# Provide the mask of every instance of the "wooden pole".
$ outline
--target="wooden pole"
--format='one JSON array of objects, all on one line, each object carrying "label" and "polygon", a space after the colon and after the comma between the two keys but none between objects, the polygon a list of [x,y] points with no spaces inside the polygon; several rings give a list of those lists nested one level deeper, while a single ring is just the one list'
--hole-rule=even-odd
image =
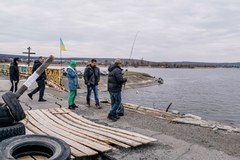
[{"label": "wooden pole", "polygon": [[17,89],[16,96],[18,98],[33,84],[36,80],[44,71],[53,61],[54,60],[54,56],[52,55],[50,55],[48,59],[42,63],[42,65],[27,79],[24,83],[18,91]]}]

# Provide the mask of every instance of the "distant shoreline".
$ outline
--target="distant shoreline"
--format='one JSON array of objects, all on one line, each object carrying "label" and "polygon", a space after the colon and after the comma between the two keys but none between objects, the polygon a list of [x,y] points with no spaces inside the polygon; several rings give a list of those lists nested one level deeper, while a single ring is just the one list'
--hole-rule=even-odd
[{"label": "distant shoreline", "polygon": [[[189,61],[169,62],[158,62],[150,61],[142,59],[130,59],[122,58],[122,61],[123,67],[132,67],[139,68],[137,67],[157,68],[187,68],[191,69],[198,68],[240,68],[240,62],[229,62],[231,63],[224,62],[220,63],[216,62],[193,62]],[[27,64],[28,59],[26,55],[22,55],[1,54],[0,55],[0,63],[10,63],[14,57],[19,57],[22,61],[23,62]],[[68,61],[72,59],[76,60],[78,65],[81,66],[85,66],[89,63],[92,58],[80,58],[73,57],[71,58],[62,58],[62,66],[66,66]],[[115,58],[95,58],[100,66],[108,66],[113,62]],[[56,65],[60,65],[60,61],[61,61],[59,57],[56,57],[54,63]],[[37,56],[31,56],[31,64],[39,57]]]},{"label": "distant shoreline", "polygon": [[[221,68],[228,69],[240,69],[240,65],[239,67],[162,67],[146,66],[140,66],[136,67],[132,66],[123,66],[121,67],[125,69],[130,68],[144,68],[161,69],[217,69]],[[48,68],[54,67],[58,67],[61,68],[61,65],[54,63],[56,64],[51,64]],[[101,67],[106,68],[111,64],[106,65],[100,64],[98,65],[101,69]],[[77,65],[77,67],[86,67],[87,64],[79,64],[81,65]],[[9,64],[9,66],[11,62],[0,62],[0,65],[5,64]],[[62,68],[65,68],[69,65],[65,64],[63,64],[62,63]],[[19,63],[19,65],[27,66],[27,63]],[[31,62],[30,66],[33,66],[33,62]]]}]

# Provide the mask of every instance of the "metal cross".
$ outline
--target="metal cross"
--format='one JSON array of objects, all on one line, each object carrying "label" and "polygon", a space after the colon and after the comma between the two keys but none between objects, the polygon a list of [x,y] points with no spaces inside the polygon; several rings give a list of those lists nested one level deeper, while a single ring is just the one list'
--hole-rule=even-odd
[{"label": "metal cross", "polygon": [[31,48],[30,47],[26,48],[28,49],[28,52],[21,52],[24,54],[28,54],[28,68],[30,65],[30,55],[33,54],[37,54],[33,52],[30,52]]}]

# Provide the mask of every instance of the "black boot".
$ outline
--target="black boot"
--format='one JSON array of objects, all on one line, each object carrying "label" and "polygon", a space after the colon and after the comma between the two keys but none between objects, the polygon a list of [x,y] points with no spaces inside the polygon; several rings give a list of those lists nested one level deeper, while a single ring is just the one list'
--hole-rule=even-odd
[{"label": "black boot", "polygon": [[71,104],[68,108],[68,109],[73,110],[75,110],[75,107],[72,105]]},{"label": "black boot", "polygon": [[42,98],[41,98],[37,101],[42,102],[46,102],[48,100],[46,100]]},{"label": "black boot", "polygon": [[71,105],[75,108],[80,108],[75,104]]}]

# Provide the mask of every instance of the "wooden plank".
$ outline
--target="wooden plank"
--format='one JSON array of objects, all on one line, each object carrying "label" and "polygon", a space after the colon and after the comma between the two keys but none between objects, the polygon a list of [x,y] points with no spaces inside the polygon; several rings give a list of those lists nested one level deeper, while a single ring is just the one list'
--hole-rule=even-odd
[{"label": "wooden plank", "polygon": [[[70,116],[74,118],[75,120],[79,120],[84,123],[90,126],[91,127],[95,127],[96,129],[111,133],[115,134],[119,136],[126,137],[130,139],[132,139],[137,138],[134,140],[139,141],[141,141],[141,143],[147,143],[157,141],[156,139],[149,137],[136,133],[135,133],[120,129],[106,126],[95,123],[80,116],[75,113],[71,112],[68,112],[70,113],[62,116],[70,118]],[[67,111],[66,109],[62,109],[62,110]],[[57,110],[61,109],[59,108],[60,109],[55,109]]]},{"label": "wooden plank", "polygon": [[[141,145],[142,143],[137,142],[133,140],[128,139],[114,134],[103,131],[102,131],[98,128],[92,128],[90,125],[88,126],[80,121],[74,118],[67,114],[65,114],[61,116],[55,115],[59,118],[65,121],[72,121],[76,123],[76,125],[75,126],[86,130],[91,131],[95,133],[109,137],[126,144],[134,147]],[[64,118],[65,117],[67,118]]]},{"label": "wooden plank", "polygon": [[[25,118],[22,122],[25,124],[26,128],[27,128],[32,131],[36,134],[46,134],[46,133],[40,130],[32,124],[31,124],[30,120],[29,122],[26,122]],[[82,157],[86,156],[86,154],[82,152],[81,151],[76,149],[69,144],[70,146],[72,156],[73,155],[78,157]]]},{"label": "wooden plank", "polygon": [[[32,123],[28,120],[24,119],[24,120],[21,121],[25,124],[25,127],[31,132],[35,133],[36,135],[36,133],[39,134],[47,134],[42,131],[38,129],[38,128],[31,124]],[[29,119],[29,117],[26,118]]]},{"label": "wooden plank", "polygon": [[[91,125],[94,126],[106,129],[112,131],[116,131],[118,133],[122,133],[128,135],[139,137],[144,138],[142,139],[146,139],[150,141],[154,141],[152,142],[156,141],[156,139],[146,136],[144,136],[144,135],[132,132],[120,129],[106,126],[98,124],[86,119],[81,116],[80,116],[73,112],[69,112],[69,116],[70,115],[73,117],[85,122],[86,123]],[[64,108],[61,109],[67,111],[69,110],[65,108]]]},{"label": "wooden plank", "polygon": [[[149,115],[153,117],[154,117],[165,120],[168,119],[166,117],[164,118],[163,116],[155,115],[156,114],[152,115],[154,114],[149,114],[145,112],[133,109],[129,108],[127,108],[125,109],[131,112],[139,113],[140,114]],[[170,118],[169,120],[171,120]]]},{"label": "wooden plank", "polygon": [[[84,140],[87,144],[86,146],[90,146],[89,147],[99,151],[102,152],[110,151],[112,148],[112,147],[105,143],[103,144],[102,142],[98,141],[95,138],[95,141],[92,137],[90,141],[89,138],[91,138],[87,136],[70,129],[69,130],[66,126],[66,123],[61,123],[61,125],[57,123],[44,114],[39,110],[34,110],[36,111],[31,111],[31,113],[33,112],[37,114],[43,119],[47,121],[49,123],[55,127],[53,128],[57,128],[57,130],[62,129],[62,133],[64,133],[68,134],[68,135],[73,137],[74,140],[77,140],[74,137],[77,136],[77,139],[80,139],[79,141],[81,141],[83,143]],[[70,135],[69,134],[69,133],[74,135],[75,136]]]},{"label": "wooden plank", "polygon": [[43,156],[34,156],[32,157],[36,160],[48,160],[48,158]]},{"label": "wooden plank", "polygon": [[79,155],[75,155],[73,156],[79,157],[83,156],[82,155],[83,152],[84,154],[89,156],[96,155],[99,153],[83,145],[72,140],[58,134],[50,130],[44,125],[36,121],[32,116],[27,113],[30,116],[28,117],[30,121],[34,126],[35,127],[49,135],[54,136],[61,139],[67,143],[71,146],[81,151],[80,153],[79,151]]},{"label": "wooden plank", "polygon": [[[55,137],[57,137],[63,140],[70,145],[70,146],[71,152],[74,156],[79,157],[87,156],[87,154],[83,153],[81,150],[73,148],[76,146],[73,147],[74,143],[72,144],[73,143],[69,144],[68,142],[65,138],[64,140],[64,137],[59,136],[59,137],[55,135]],[[27,127],[34,128],[35,131],[39,131],[41,132],[37,132],[35,133],[42,134],[47,134],[45,133],[44,132],[39,130],[38,128],[37,130],[37,127],[32,125],[31,123],[28,123]],[[69,142],[71,142],[70,140]],[[78,147],[77,145],[76,147]]]},{"label": "wooden plank", "polygon": [[70,121],[64,121],[56,116],[52,115],[48,110],[41,110],[41,112],[42,112],[52,120],[53,120],[57,123],[65,127],[65,129],[69,129],[69,131],[73,133],[77,132],[78,134],[81,133],[81,137],[82,136],[89,139],[89,138],[94,141],[95,140],[96,140],[100,143],[113,144],[126,148],[130,148],[130,146],[123,143],[117,141],[108,137],[107,137],[91,132],[75,127],[74,122]]},{"label": "wooden plank", "polygon": [[139,106],[131,104],[125,103],[124,106],[127,110],[139,111],[143,113],[146,113],[150,115],[156,115],[160,116],[164,118],[168,118],[170,119],[174,118],[179,117],[179,116],[170,112],[166,112],[161,110],[156,109],[147,107]]},{"label": "wooden plank", "polygon": [[26,128],[25,127],[26,133],[27,134],[34,134],[34,133]]},{"label": "wooden plank", "polygon": [[35,160],[33,157],[29,156],[25,156],[23,157],[16,159],[18,160]]},{"label": "wooden plank", "polygon": [[89,136],[95,136],[93,135],[103,136],[109,139],[108,143],[111,142],[110,144],[114,144],[125,148],[130,148],[131,146],[127,144],[124,143],[126,142],[121,142],[123,141],[119,140],[118,136],[116,139],[116,137],[112,137],[108,135],[106,135],[106,133],[99,134],[99,131],[98,133],[93,131],[96,131],[88,127],[80,125],[73,121],[66,118],[67,117],[59,116],[57,114],[57,117],[66,123],[68,123],[73,126],[77,128],[86,131],[84,132],[89,132]]},{"label": "wooden plank", "polygon": [[[58,128],[60,126],[59,124],[57,128],[52,122],[48,121],[49,119],[44,116],[44,114],[38,110],[33,110],[30,112],[28,112],[29,114],[42,124],[46,126],[48,129],[53,131],[60,135],[77,142],[82,144],[88,147],[98,151],[103,152],[110,151],[111,149],[111,148],[101,144],[94,142],[82,137],[74,135],[74,134],[68,132]],[[38,115],[37,112],[39,112],[43,114]],[[54,123],[56,124],[55,121]]]}]

